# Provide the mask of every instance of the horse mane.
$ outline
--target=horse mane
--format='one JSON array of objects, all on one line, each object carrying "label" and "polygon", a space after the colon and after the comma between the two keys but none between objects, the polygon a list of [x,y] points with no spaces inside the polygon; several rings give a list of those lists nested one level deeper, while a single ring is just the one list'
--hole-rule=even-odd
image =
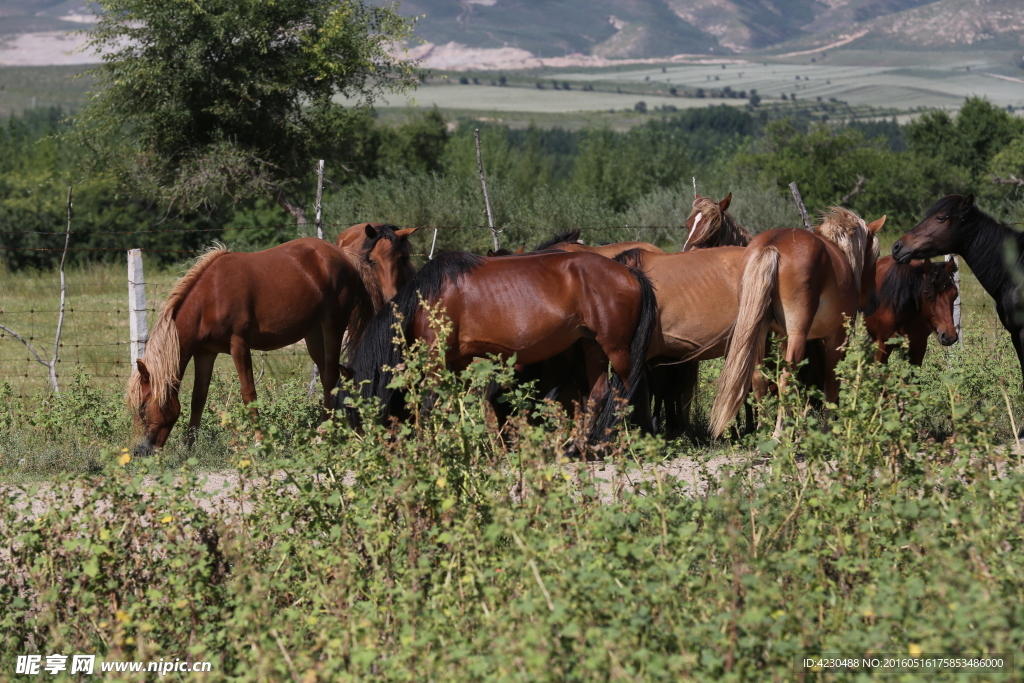
[{"label": "horse mane", "polygon": [[615,255],[612,260],[634,269],[640,269],[642,266],[642,262],[644,250],[641,248],[632,248]]},{"label": "horse mane", "polygon": [[879,304],[890,309],[898,316],[902,317],[920,310],[920,296],[926,281],[924,262],[915,260],[907,264],[894,263],[887,273],[878,292]]},{"label": "horse mane", "polygon": [[700,212],[703,221],[697,227],[700,232],[688,235],[685,246],[691,246],[696,249],[720,246],[747,246],[753,237],[751,233],[736,222],[734,218],[726,211],[722,211],[719,203],[708,197],[697,197],[692,204],[692,210],[687,222]]},{"label": "horse mane", "polygon": [[[173,286],[163,306],[147,342],[143,358],[150,376],[151,398],[163,407],[168,402],[171,390],[179,384],[180,344],[174,317],[186,297],[199,278],[213,262],[229,252],[224,244],[217,243],[205,252],[189,270]],[[142,379],[137,367],[133,367],[126,392],[126,401],[131,412],[135,414],[143,400]]]},{"label": "horse mane", "polygon": [[965,197],[958,194],[950,194],[939,199],[926,211],[925,220],[944,212],[957,218],[955,222],[950,217],[950,223],[959,240],[972,240],[973,249],[977,249],[982,257],[971,259],[971,270],[981,283],[1005,282],[1010,279],[1003,256],[1006,240],[1012,236],[1018,248],[1018,266],[1024,258],[1024,235],[986,213],[973,203],[965,212],[960,209]]},{"label": "horse mane", "polygon": [[[865,263],[865,248],[871,236],[868,232],[863,220],[850,210],[840,207],[834,206],[822,213],[821,224],[814,229],[816,235],[832,243],[844,253],[851,268],[856,286],[859,290]],[[872,242],[872,256],[877,260],[879,251],[877,241]]]},{"label": "horse mane", "polygon": [[400,322],[403,335],[407,337],[421,301],[432,305],[439,297],[443,287],[447,282],[457,286],[462,277],[484,263],[485,257],[465,252],[444,252],[434,256],[396,295],[394,299],[375,313],[353,353],[353,368],[357,382],[369,379],[369,384],[363,386],[362,395],[366,397],[376,396],[383,401],[384,418],[390,414],[394,389],[387,387],[391,382],[391,371],[384,368],[394,368],[402,359],[401,348],[394,343],[395,325]]},{"label": "horse mane", "polygon": [[533,251],[539,251],[547,249],[558,244],[569,242],[577,242],[580,237],[580,229],[571,229],[559,233],[540,243]]},{"label": "horse mane", "polygon": [[347,257],[354,267],[360,279],[370,298],[372,309],[371,315],[380,309],[386,303],[381,285],[367,259],[363,257],[360,253],[348,247],[341,248],[343,254]]}]

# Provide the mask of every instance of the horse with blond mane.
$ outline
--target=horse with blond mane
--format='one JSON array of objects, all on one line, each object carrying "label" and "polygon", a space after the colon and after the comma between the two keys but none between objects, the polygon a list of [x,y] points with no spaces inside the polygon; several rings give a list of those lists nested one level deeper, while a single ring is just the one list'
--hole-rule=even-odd
[{"label": "horse with blond mane", "polygon": [[[807,340],[821,339],[825,340],[825,396],[830,403],[839,400],[835,368],[843,353],[846,337],[846,322],[861,310],[870,315],[876,305],[875,286],[875,266],[878,256],[878,244],[875,235],[885,222],[885,216],[868,224],[851,211],[833,206],[813,231],[785,228],[760,233],[742,252],[735,322],[732,328],[716,398],[711,411],[711,431],[714,436],[721,435],[740,407],[750,389],[755,370],[763,358],[768,333],[772,331],[786,337],[784,360],[792,367],[804,359]],[[785,391],[790,372],[784,371],[779,380],[780,395]],[[781,433],[783,413],[780,409],[776,427],[776,437]]]},{"label": "horse with blond mane", "polygon": [[230,354],[240,381],[243,401],[247,406],[256,399],[251,350],[271,351],[304,340],[308,353],[319,368],[324,395],[324,416],[333,404],[332,390],[338,385],[342,338],[347,328],[352,343],[358,343],[375,310],[383,305],[383,293],[369,265],[351,260],[333,245],[318,238],[302,238],[256,253],[232,253],[221,245],[209,251],[176,283],[169,294],[147,344],[143,358],[139,359],[129,381],[126,400],[145,437],[138,450],[143,454],[164,446],[180,414],[179,387],[189,361],[194,359],[195,378],[186,444],[193,445],[207,397],[216,355]]},{"label": "horse with blond mane", "polygon": [[731,203],[732,197],[731,191],[725,198],[718,202],[709,197],[703,197],[697,193],[692,204],[692,210],[687,220],[688,236],[681,251],[685,252],[695,249],[703,249],[724,246],[747,246],[754,236],[737,222],[727,211]]}]

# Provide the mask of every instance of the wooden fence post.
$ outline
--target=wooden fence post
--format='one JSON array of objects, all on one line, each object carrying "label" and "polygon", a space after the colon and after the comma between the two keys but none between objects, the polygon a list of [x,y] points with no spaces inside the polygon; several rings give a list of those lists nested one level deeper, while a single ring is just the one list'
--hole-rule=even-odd
[{"label": "wooden fence post", "polygon": [[318,238],[323,239],[322,218],[322,196],[325,161],[319,159],[317,174],[318,178],[315,205],[315,220],[317,235]]},{"label": "wooden fence post", "polygon": [[486,182],[485,174],[482,159],[481,146],[479,133],[479,129],[475,129],[474,135],[475,139],[479,175],[481,180],[489,227],[492,233],[494,252],[499,251],[499,232],[495,230],[493,218]]},{"label": "wooden fence post", "polygon": [[[318,160],[317,173],[317,187],[315,203],[315,223],[318,238],[323,239],[324,238],[322,226],[322,194],[325,165],[325,160]],[[310,398],[314,395],[317,382],[320,374],[320,370],[317,365],[313,362],[307,391]]]},{"label": "wooden fence post", "polygon": [[953,320],[958,337],[958,344],[962,349],[963,343],[962,337],[961,310],[960,279],[958,260],[955,255],[947,254],[944,261],[952,261],[957,265],[957,269],[954,273],[953,278],[954,283],[957,289],[957,294],[953,308]]},{"label": "wooden fence post", "polygon": [[145,284],[141,249],[132,249],[127,251],[128,279],[128,305],[130,329],[130,368],[134,370],[136,361],[144,356],[148,335]]},{"label": "wooden fence post", "polygon": [[796,182],[789,183],[789,187],[796,203],[806,229],[811,230],[812,226],[806,209]]}]

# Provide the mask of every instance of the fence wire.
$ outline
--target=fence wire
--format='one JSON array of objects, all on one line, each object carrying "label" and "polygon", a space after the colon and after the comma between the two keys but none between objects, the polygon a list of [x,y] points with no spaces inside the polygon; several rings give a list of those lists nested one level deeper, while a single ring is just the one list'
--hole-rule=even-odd
[{"label": "fence wire", "polygon": [[[57,377],[63,387],[77,375],[87,376],[89,385],[108,387],[126,384],[131,371],[127,276],[124,270],[111,266],[99,267],[79,266],[69,272],[65,322],[58,353]],[[0,322],[29,341],[46,361],[51,357],[59,309],[59,273],[52,272],[0,276]],[[963,344],[981,346],[995,354],[1012,353],[1008,337],[996,315],[993,303],[970,272],[963,267],[961,287],[962,296]],[[17,398],[28,398],[48,390],[48,369],[37,361],[23,344],[0,329],[0,382],[7,382]],[[253,352],[254,372],[261,378],[309,378],[311,361],[302,341],[274,352]],[[176,275],[150,267],[146,274],[147,317],[151,328]],[[619,230],[670,229],[686,231],[682,226],[605,226],[582,229],[584,234]],[[229,357],[218,361],[215,372],[230,383],[238,383]],[[529,226],[513,226],[536,234],[538,240],[554,234],[554,229]],[[438,230],[473,230],[490,233],[486,226],[438,226]],[[260,226],[241,229],[297,228],[293,225]],[[191,371],[183,379],[183,390],[191,389]],[[91,249],[87,251],[127,251],[129,244],[122,249]],[[941,352],[938,345],[930,341],[930,352]],[[154,249],[150,252],[170,251],[195,255],[201,253]],[[323,224],[332,227],[350,227],[346,224]],[[147,232],[183,232],[179,230],[160,230]],[[63,237],[65,233],[55,231],[50,235]],[[130,235],[134,232],[112,232],[108,233]],[[62,245],[51,250],[62,251]]]}]

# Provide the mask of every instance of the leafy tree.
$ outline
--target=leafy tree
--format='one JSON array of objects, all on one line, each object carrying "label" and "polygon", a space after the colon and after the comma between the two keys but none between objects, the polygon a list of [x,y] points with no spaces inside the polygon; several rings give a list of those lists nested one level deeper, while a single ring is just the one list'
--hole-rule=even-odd
[{"label": "leafy tree", "polygon": [[441,170],[441,158],[448,141],[447,123],[436,107],[426,113],[413,118],[403,125],[391,128],[381,128],[377,159],[378,169],[384,171],[403,168],[415,171],[428,171],[435,172]]},{"label": "leafy tree", "polygon": [[982,98],[972,97],[966,99],[955,120],[943,111],[928,112],[907,125],[907,138],[912,150],[924,156],[938,157],[948,163],[966,169],[972,176],[976,184],[982,182],[982,175],[987,171],[992,157],[1013,139],[1024,132],[1024,120],[1012,115]]},{"label": "leafy tree", "polygon": [[746,150],[738,153],[732,162],[736,171],[758,174],[777,183],[780,193],[789,195],[788,183],[797,181],[808,209],[813,212],[841,203],[869,220],[887,213],[894,231],[911,227],[918,219],[922,210],[943,193],[964,188],[965,180],[959,170],[933,158],[913,153],[895,153],[889,149],[888,141],[882,138],[867,141],[859,130],[848,128],[833,130],[823,126],[814,127],[805,135],[787,120],[769,123],[764,130],[764,137]]},{"label": "leafy tree", "polygon": [[391,6],[376,6],[353,0],[204,0],[200,2],[167,2],[163,0],[99,0],[100,18],[88,45],[103,54],[103,64],[92,72],[99,86],[77,125],[79,141],[91,146],[94,140],[117,141],[126,149],[99,146],[95,160],[100,166],[127,158],[118,168],[124,183],[187,209],[211,205],[225,197],[236,199],[261,195],[271,197],[301,223],[306,219],[297,198],[310,177],[314,158],[326,158],[337,164],[359,165],[362,143],[353,132],[366,131],[365,114],[334,102],[340,94],[367,106],[384,91],[403,91],[416,83],[413,65],[393,55],[392,46],[409,36],[410,26]]}]

